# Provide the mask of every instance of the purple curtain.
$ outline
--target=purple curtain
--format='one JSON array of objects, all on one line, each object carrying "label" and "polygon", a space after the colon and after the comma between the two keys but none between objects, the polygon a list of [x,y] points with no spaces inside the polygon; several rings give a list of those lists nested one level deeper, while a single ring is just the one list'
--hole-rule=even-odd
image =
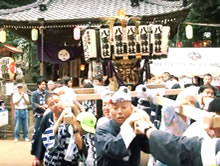
[{"label": "purple curtain", "polygon": [[[41,53],[42,51],[41,42],[39,42],[37,43],[38,59],[41,61],[53,63],[57,64],[69,61],[74,59],[82,55],[83,51],[83,50],[82,46],[78,47],[79,46],[61,46],[49,43],[44,42],[43,53],[44,51],[43,58],[42,57]],[[62,60],[58,58],[58,55],[61,50],[62,50],[65,49],[70,54],[70,58],[66,61],[62,61]]]}]

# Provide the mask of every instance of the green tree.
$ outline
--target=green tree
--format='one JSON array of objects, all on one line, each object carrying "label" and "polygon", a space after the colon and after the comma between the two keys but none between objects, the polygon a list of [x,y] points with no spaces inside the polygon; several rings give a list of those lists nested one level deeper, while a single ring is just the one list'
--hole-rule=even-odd
[{"label": "green tree", "polygon": [[[21,69],[25,75],[25,80],[29,82],[31,82],[31,80],[35,80],[35,77],[39,77],[39,62],[36,57],[37,47],[35,43],[28,39],[26,39],[18,35],[13,32],[7,30],[7,39],[6,43],[9,44],[10,44],[18,48],[22,49],[23,52],[21,56],[21,54],[13,54],[13,57],[16,61],[16,66],[20,68],[22,68]],[[1,42],[0,46],[4,45]],[[30,76],[32,77],[29,77]]]},{"label": "green tree", "polygon": [[0,9],[9,9],[17,7],[22,6],[33,3],[34,2],[36,2],[36,0],[1,0],[0,3]]},{"label": "green tree", "polygon": [[[22,56],[18,54],[18,55],[15,54],[13,55],[16,60],[16,65],[20,67],[24,73],[25,75],[25,80],[28,81],[36,81],[36,80],[39,76],[39,62],[36,57],[37,47],[35,43],[28,39],[26,39],[18,35],[13,32],[9,31],[7,31],[7,43],[12,45],[23,50],[23,52]],[[14,0],[2,0],[4,1],[0,1],[0,9],[9,9],[26,5],[27,5],[37,1],[35,0],[24,0],[20,1]],[[30,76],[32,77],[27,77]]]},{"label": "green tree", "polygon": [[[187,17],[184,22],[198,23],[207,24],[205,25],[193,25],[193,39],[190,41],[186,39],[185,34],[185,26],[180,25],[179,32],[179,39],[184,42],[182,43],[187,43],[195,41],[203,40],[203,33],[206,32],[211,32],[211,36],[212,46],[219,46],[220,44],[218,40],[217,40],[220,36],[220,27],[216,27],[218,26],[215,24],[220,24],[220,18],[219,20],[220,14],[220,1],[218,0],[193,0],[192,3],[192,7]],[[213,26],[210,25],[213,24]]]}]

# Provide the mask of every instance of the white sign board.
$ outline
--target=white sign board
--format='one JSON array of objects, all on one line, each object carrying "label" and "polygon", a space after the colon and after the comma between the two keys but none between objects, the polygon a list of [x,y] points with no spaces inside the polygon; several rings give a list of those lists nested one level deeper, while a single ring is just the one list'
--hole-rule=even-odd
[{"label": "white sign board", "polygon": [[220,48],[169,48],[168,55],[168,57],[164,59],[155,60],[154,59],[152,64],[150,65],[151,69],[151,73],[155,75],[160,75],[164,72],[171,72],[169,73],[178,77],[185,76],[189,77],[196,76],[202,76],[205,74],[209,73],[213,75],[213,76],[217,76],[220,75]]},{"label": "white sign board", "polygon": [[14,90],[14,83],[9,82],[11,83],[6,83],[6,95],[9,96],[12,94],[13,94]]},{"label": "white sign board", "polygon": [[0,127],[8,124],[8,111],[0,111]]}]

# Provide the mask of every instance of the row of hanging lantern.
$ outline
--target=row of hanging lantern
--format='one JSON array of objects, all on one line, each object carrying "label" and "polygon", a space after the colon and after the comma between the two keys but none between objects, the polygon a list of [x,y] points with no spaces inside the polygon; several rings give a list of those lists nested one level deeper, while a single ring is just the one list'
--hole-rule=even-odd
[{"label": "row of hanging lantern", "polygon": [[[79,40],[81,37],[81,31],[79,26],[75,26],[73,29],[73,39],[75,40]],[[31,38],[33,41],[37,41],[39,36],[39,30],[37,28],[33,28],[31,31]]]},{"label": "row of hanging lantern", "polygon": [[114,52],[115,56],[119,56],[122,54],[135,55],[139,53],[143,56],[148,56],[155,55],[159,56],[160,55],[167,55],[168,48],[168,44],[170,28],[169,26],[155,25],[140,25],[137,30],[135,25],[128,25],[126,28],[125,35],[120,32],[125,32],[121,29],[123,29],[123,27],[119,26],[113,28],[114,35],[114,39],[113,43],[114,47]]},{"label": "row of hanging lantern", "polygon": [[[75,40],[79,40],[81,36],[80,34],[81,34],[80,28],[77,26],[73,28],[73,39]],[[33,28],[31,31],[31,38],[33,41],[37,41],[39,37],[39,30],[37,28]],[[0,32],[0,42],[2,43],[6,42],[7,36],[7,34],[5,30],[3,29],[1,29]]]},{"label": "row of hanging lantern", "polygon": [[[100,31],[100,37],[105,41],[104,43],[101,39],[101,45],[103,45],[104,50],[102,50],[103,57],[109,57],[110,48],[109,46],[111,39],[110,40],[111,33],[109,28],[101,28]],[[140,46],[142,49],[144,53],[148,51],[148,47],[145,45],[149,42],[146,41],[147,37],[151,37],[149,35],[150,30],[150,26],[140,25],[139,28],[139,37],[142,42]],[[135,50],[134,43],[135,40],[134,36],[138,36],[135,32],[135,26],[127,26],[126,30],[128,42],[130,47],[129,46],[130,51],[128,50],[129,53],[133,52],[134,54]],[[122,26],[114,26],[113,33],[114,33],[114,37],[113,37],[116,42],[118,49],[114,50],[119,54],[123,52],[122,44],[120,39],[121,35],[124,35],[122,30]],[[75,26],[73,29],[73,39],[76,40],[80,40],[81,36],[81,31],[79,26]],[[192,39],[193,35],[193,29],[191,25],[186,25],[185,30],[187,39]],[[39,31],[36,27],[31,30],[31,38],[33,41],[37,41],[39,37]],[[5,29],[0,29],[0,42],[2,43],[6,42],[7,36]],[[164,31],[169,31],[169,27],[162,27],[163,30]],[[153,28],[157,26],[161,27],[160,25],[156,25],[151,27]],[[157,30],[158,32],[155,33],[159,34],[161,33]],[[161,34],[166,33],[164,32]]]},{"label": "row of hanging lantern", "polygon": [[[163,55],[167,55],[168,51],[168,43],[169,39],[170,27],[169,26],[155,25],[140,25],[138,28],[134,25],[128,25],[125,30],[121,25],[113,26],[113,39],[111,40],[111,28],[101,28],[98,30],[91,29],[87,29],[83,35],[82,40],[84,48],[85,56],[87,60],[97,58],[97,44],[100,44],[100,50],[102,59],[109,59],[113,55],[117,57],[121,57],[125,55],[130,56],[136,56],[137,54],[141,54],[141,56],[149,56],[154,55],[158,56]],[[100,38],[100,43],[97,43],[96,38],[98,35]],[[95,32],[98,31],[98,33]]]}]

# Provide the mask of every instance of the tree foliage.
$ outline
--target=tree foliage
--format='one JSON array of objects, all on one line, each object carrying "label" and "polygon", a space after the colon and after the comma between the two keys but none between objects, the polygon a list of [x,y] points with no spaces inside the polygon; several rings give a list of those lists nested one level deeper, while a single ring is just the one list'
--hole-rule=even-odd
[{"label": "tree foliage", "polygon": [[[33,80],[37,77],[39,76],[39,62],[36,58],[36,54],[37,50],[36,46],[33,42],[18,35],[13,32],[7,30],[7,39],[6,43],[10,44],[14,46],[23,50],[23,52],[22,56],[19,54],[13,54],[13,56],[16,60],[16,65],[21,68],[25,75],[26,76],[31,75],[31,78],[25,77],[26,79],[30,81],[30,79]],[[20,1],[16,0],[2,0],[4,1],[0,1],[0,9],[9,9],[18,7],[32,3],[36,1],[37,0],[24,0]]]},{"label": "tree foliage", "polygon": [[36,2],[36,0],[1,0],[0,3],[0,9],[9,9],[17,7],[22,6],[33,3],[34,2]]},{"label": "tree foliage", "polygon": [[189,18],[193,21],[201,23],[220,23],[219,17],[220,15],[220,1],[218,0],[194,0],[193,3],[192,10],[189,14]]},{"label": "tree foliage", "polygon": [[[209,26],[211,25],[209,24],[220,24],[220,18],[219,20],[220,14],[220,0],[193,0],[192,5],[192,7],[185,21],[185,22],[198,23],[207,24],[203,26],[199,25],[193,25],[193,37],[192,41],[199,41],[203,40],[203,33],[206,32],[211,32],[212,36],[212,44],[213,46],[217,46],[217,38],[219,38],[220,27]],[[188,42],[185,36],[185,26],[181,26],[181,27],[179,30],[179,38],[181,41],[185,41]]]}]

